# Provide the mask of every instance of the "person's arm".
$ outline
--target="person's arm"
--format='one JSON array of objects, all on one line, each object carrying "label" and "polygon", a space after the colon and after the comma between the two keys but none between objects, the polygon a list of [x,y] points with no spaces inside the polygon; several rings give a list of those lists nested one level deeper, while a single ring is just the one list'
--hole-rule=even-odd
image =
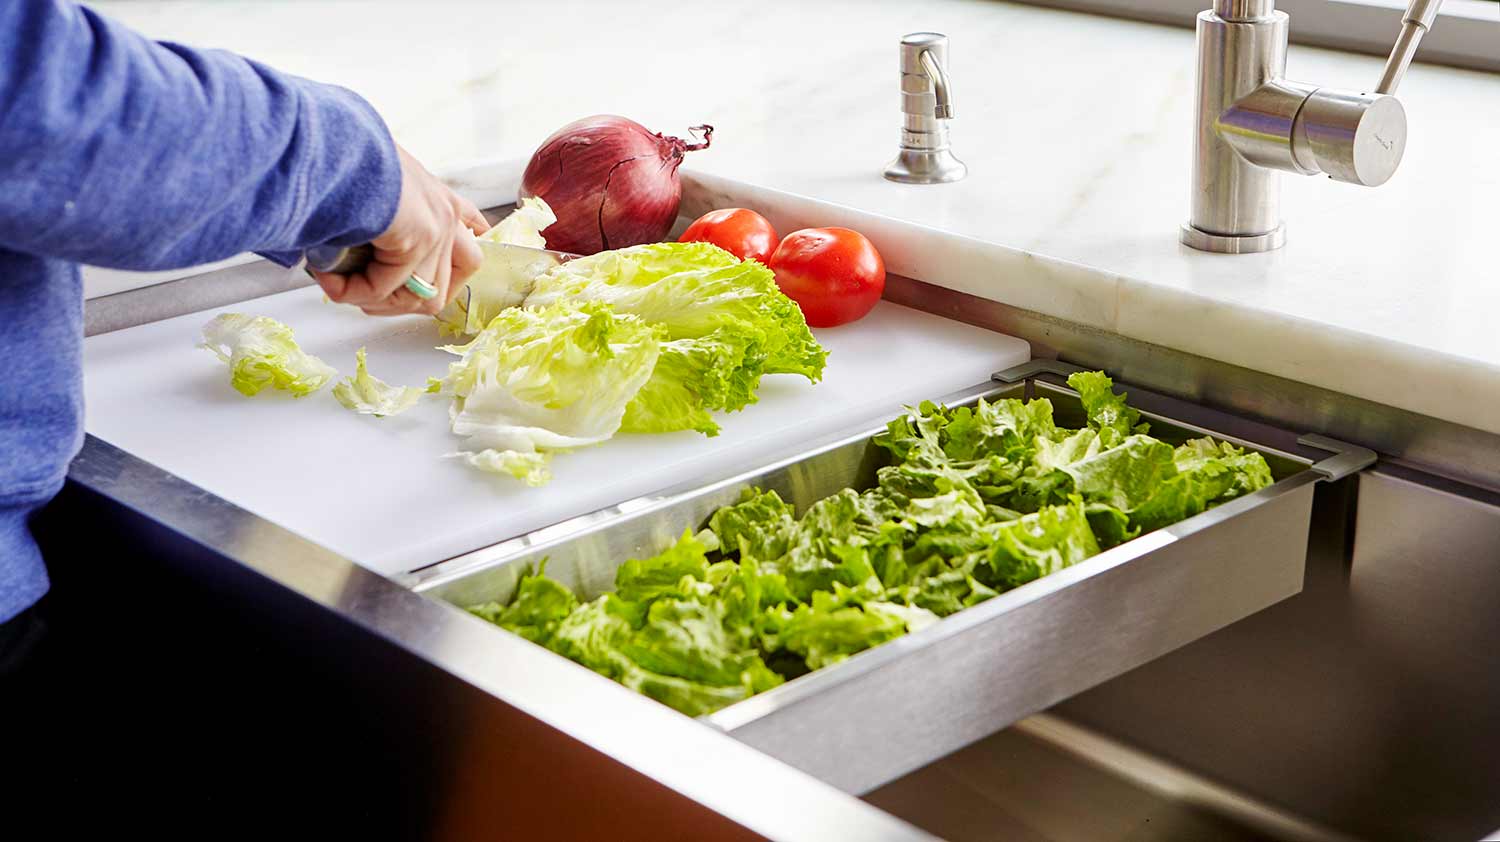
[{"label": "person's arm", "polygon": [[377,113],[352,92],[285,75],[235,55],[151,41],[84,8],[57,0],[0,1],[0,248],[116,268],[145,270],[194,265],[253,250],[287,262],[309,245],[377,243],[377,264],[350,283],[320,277],[330,296],[380,313],[416,309],[422,302],[391,297],[412,270],[447,290],[449,277],[466,275],[479,250],[457,233],[460,225],[482,230],[484,219],[398,150]]}]

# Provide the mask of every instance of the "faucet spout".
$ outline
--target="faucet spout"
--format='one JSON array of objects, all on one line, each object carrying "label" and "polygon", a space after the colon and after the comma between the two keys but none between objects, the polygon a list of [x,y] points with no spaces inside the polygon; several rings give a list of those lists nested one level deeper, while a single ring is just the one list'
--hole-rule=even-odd
[{"label": "faucet spout", "polygon": [[931,50],[923,50],[918,58],[924,71],[932,83],[935,97],[934,116],[939,119],[952,119],[951,90],[948,76],[946,71]]},{"label": "faucet spout", "polygon": [[1413,59],[1422,37],[1434,24],[1442,0],[1412,0],[1403,20],[1398,39],[1388,59],[1375,92],[1382,94],[1394,94],[1407,68]]}]

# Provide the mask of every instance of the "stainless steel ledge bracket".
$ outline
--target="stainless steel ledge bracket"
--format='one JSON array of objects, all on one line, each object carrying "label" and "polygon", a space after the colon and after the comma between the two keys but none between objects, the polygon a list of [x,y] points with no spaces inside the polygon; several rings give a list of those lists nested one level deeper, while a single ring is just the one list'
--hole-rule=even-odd
[{"label": "stainless steel ledge bracket", "polygon": [[1285,233],[1279,207],[1279,170],[1302,175],[1325,173],[1335,180],[1366,186],[1382,185],[1393,175],[1403,156],[1407,133],[1406,111],[1393,95],[1423,35],[1433,23],[1442,0],[1413,0],[1375,92],[1329,88],[1290,80],[1284,77],[1289,27],[1289,15],[1276,9],[1274,0],[1214,0],[1213,8],[1198,15],[1196,110],[1190,220],[1181,227],[1180,242],[1195,249],[1223,253],[1248,253],[1272,250],[1284,245]]},{"label": "stainless steel ledge bracket", "polygon": [[951,88],[947,54],[948,37],[939,33],[917,32],[903,37],[900,46],[901,109],[903,116],[900,152],[884,171],[884,177],[893,181],[911,184],[932,184],[958,181],[966,175],[966,166],[954,156],[949,146],[948,123],[952,116]]},{"label": "stainless steel ledge bracket", "polygon": [[1375,451],[1318,434],[1309,434],[1301,435],[1297,440],[1299,444],[1320,450],[1331,452],[1336,455],[1311,464],[1309,469],[1322,475],[1325,481],[1333,482],[1359,472],[1374,465],[1378,458]]},{"label": "stainless steel ledge bracket", "polygon": [[[1296,442],[1300,445],[1336,454],[1311,464],[1307,468],[1320,476],[1321,481],[1334,482],[1373,466],[1379,457],[1374,450],[1315,433],[1307,433],[1297,437]],[[1046,359],[1034,359],[994,374],[991,379],[999,383],[1013,384],[1025,381],[1043,374],[1050,374],[1065,378],[1074,373],[1091,369],[1058,360]]]},{"label": "stainless steel ledge bracket", "polygon": [[1048,359],[1034,359],[993,374],[991,379],[997,382],[1008,384],[1014,384],[1042,374],[1053,374],[1064,377],[1088,369],[1058,360]]}]

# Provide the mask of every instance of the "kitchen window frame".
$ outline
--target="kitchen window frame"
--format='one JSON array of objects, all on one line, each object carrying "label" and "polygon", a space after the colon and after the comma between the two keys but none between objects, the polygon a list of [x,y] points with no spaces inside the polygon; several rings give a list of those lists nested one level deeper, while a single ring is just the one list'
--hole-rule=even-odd
[{"label": "kitchen window frame", "polygon": [[[1290,41],[1382,56],[1388,54],[1394,42],[1407,4],[1401,0],[1277,0],[1277,8],[1291,15]],[[1444,0],[1437,22],[1422,40],[1416,60],[1425,62],[1500,73],[1500,3],[1484,0]],[[1189,27],[1193,27],[1198,13],[1212,7],[1212,0],[1019,0],[1029,4]]]}]

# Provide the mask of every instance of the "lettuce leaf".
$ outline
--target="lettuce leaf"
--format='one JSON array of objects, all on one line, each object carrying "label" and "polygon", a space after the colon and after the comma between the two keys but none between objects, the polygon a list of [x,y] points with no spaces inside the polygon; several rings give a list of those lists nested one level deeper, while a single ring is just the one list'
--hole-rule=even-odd
[{"label": "lettuce leaf", "polygon": [[706,602],[694,600],[662,599],[651,603],[645,625],[623,646],[623,652],[642,670],[718,687],[746,686],[746,673],[758,674],[764,667],[757,653],[748,648],[725,628],[725,605],[721,602]]},{"label": "lettuce leaf", "polygon": [[1229,471],[1232,477],[1230,488],[1220,496],[1227,499],[1251,493],[1269,485],[1273,482],[1269,466],[1259,454],[1248,452],[1228,442],[1217,442],[1209,437],[1189,440],[1174,450],[1173,463],[1180,474],[1188,474],[1210,469],[1214,463]]},{"label": "lettuce leaf", "polygon": [[1256,491],[1272,481],[1268,465],[1259,454],[1245,452],[1231,444],[1205,439],[1192,440],[1177,448],[1145,435],[1132,434],[1111,447],[1102,446],[1108,433],[1084,429],[1059,442],[1039,442],[1035,461],[1020,484],[1017,505],[1033,509],[1078,495],[1091,505],[1091,520],[1103,546],[1111,546],[1137,534],[1191,517],[1222,501]]},{"label": "lettuce leaf", "polygon": [[930,610],[916,606],[905,605],[897,602],[877,601],[869,601],[862,606],[866,613],[883,614],[901,621],[908,633],[916,633],[938,622],[941,618]]},{"label": "lettuce leaf", "polygon": [[[618,429],[642,434],[693,430],[711,436],[720,432],[712,413],[739,410],[754,402],[761,379],[767,373],[799,373],[815,381],[823,370],[827,354],[814,340],[797,305],[780,292],[770,271],[758,263],[741,261],[710,243],[664,243],[606,252],[570,261],[536,279],[531,271],[488,260],[480,275],[493,271],[513,280],[525,275],[525,283],[511,283],[504,294],[491,294],[485,278],[470,282],[475,292],[445,320],[455,332],[477,334],[475,341],[449,350],[462,354],[488,349],[526,318],[511,315],[518,290],[526,286],[525,311],[552,313],[588,305],[592,313],[612,313],[651,326],[659,348],[644,380],[626,400]],[[528,238],[552,218],[544,205],[524,205],[484,237],[531,245]],[[479,365],[435,382],[428,390],[466,396],[464,389],[484,371]],[[531,453],[527,447],[502,441],[491,449]],[[579,446],[553,443],[551,449]]]},{"label": "lettuce leaf", "polygon": [[1134,433],[1149,433],[1149,425],[1139,422],[1139,412],[1126,404],[1126,396],[1113,394],[1112,380],[1102,372],[1089,372],[1077,372],[1069,376],[1067,382],[1069,386],[1079,393],[1091,428],[1098,432],[1105,445],[1110,446]]},{"label": "lettuce leaf", "polygon": [[1121,440],[1113,447],[1104,447],[1105,434],[1083,429],[1059,444],[1039,443],[1035,464],[1040,475],[1055,469],[1071,478],[1071,491],[1090,501],[1104,503],[1126,512],[1135,510],[1156,493],[1161,484],[1176,473],[1171,446],[1145,435],[1132,435]]},{"label": "lettuce leaf", "polygon": [[[475,335],[504,309],[520,305],[531,291],[537,278],[553,267],[553,261],[528,256],[523,252],[486,252],[483,265],[469,279],[464,289],[436,317],[443,335]],[[539,196],[521,200],[515,210],[478,238],[482,242],[491,242],[545,249],[546,243],[541,231],[557,221],[555,214]]]},{"label": "lettuce leaf", "polygon": [[717,537],[721,547],[760,559],[776,559],[785,555],[789,547],[790,536],[796,525],[793,508],[782,500],[775,491],[763,491],[748,488],[743,491],[739,502],[719,509],[710,517],[709,528]]},{"label": "lettuce leaf", "polygon": [[747,350],[752,346],[745,330],[721,329],[705,337],[671,340],[662,344],[660,357],[651,377],[627,408],[622,429],[628,432],[659,433],[690,429],[713,437],[721,430],[710,413],[720,410],[737,410],[754,401],[762,372],[756,363],[746,361]]},{"label": "lettuce leaf", "polygon": [[666,331],[657,370],[628,408],[623,427],[626,431],[658,433],[692,429],[713,436],[720,430],[711,413],[738,410],[754,402],[762,376],[777,373],[799,374],[815,382],[821,377],[827,354],[811,335],[799,307],[778,290],[773,274],[757,262],[741,260],[709,243],[661,243],[605,252],[567,262],[538,280],[525,305],[546,306],[562,301],[587,300],[607,303],[614,312],[634,314]]},{"label": "lettuce leaf", "polygon": [[1013,521],[1000,524],[991,530],[992,544],[987,562],[995,582],[1007,589],[1016,587],[1084,560],[1101,550],[1090,526],[1082,500],[1076,497],[1066,505],[1048,507]]},{"label": "lettuce leaf", "polygon": [[541,309],[513,308],[505,311],[468,344],[443,348],[461,358],[429,390],[453,397],[450,415],[453,433],[466,438],[465,461],[479,468],[504,470],[535,484],[545,480],[545,475],[536,472],[542,460],[527,457],[533,453],[567,450],[608,440],[619,429],[626,407],[653,372],[660,348],[656,331],[634,316],[616,314],[597,302],[578,305],[562,303]]},{"label": "lettuce leaf", "polygon": [[[578,607],[558,624],[551,635],[538,642],[635,690],[691,715],[702,715],[780,684],[784,679],[766,666],[752,646],[724,626],[724,604],[672,598],[667,592],[644,608],[613,593]],[[500,615],[498,625],[510,618]]]},{"label": "lettuce leaf", "polygon": [[1038,400],[1027,402],[1016,399],[1004,399],[992,402],[981,399],[975,407],[948,408],[925,402],[905,416],[892,420],[885,432],[876,437],[875,442],[903,462],[973,463],[997,458],[1007,461],[1024,461],[1030,457],[1037,439],[1050,439],[1057,434],[1050,401]]},{"label": "lettuce leaf", "polygon": [[810,604],[800,605],[786,622],[782,637],[786,649],[803,657],[808,667],[815,670],[840,661],[852,655],[906,634],[906,618],[886,611],[839,605],[837,599],[826,590],[814,593]]},{"label": "lettuce leaf", "polygon": [[336,384],[332,393],[341,405],[360,414],[370,414],[378,418],[398,414],[414,406],[422,396],[423,390],[413,387],[392,386],[370,375],[367,368],[366,349],[362,347],[356,351],[357,366],[356,374]]},{"label": "lettuce leaf", "polygon": [[705,546],[690,532],[683,535],[671,548],[651,558],[627,560],[616,572],[616,591],[621,598],[630,601],[647,601],[660,595],[681,593],[680,584],[685,576],[701,581],[707,577],[708,564]]},{"label": "lettuce leaf", "polygon": [[1131,513],[1132,524],[1142,530],[1156,529],[1196,515],[1221,502],[1259,490],[1273,482],[1269,467],[1259,454],[1248,453],[1227,442],[1219,443],[1205,438],[1188,441],[1173,452],[1173,462],[1176,473],[1160,485],[1152,496]]},{"label": "lettuce leaf", "polygon": [[747,345],[743,364],[761,373],[795,373],[817,382],[826,363],[826,353],[813,337],[798,306],[778,290],[773,272],[756,261],[744,261],[710,243],[659,243],[614,250],[569,261],[540,278],[526,301],[527,306],[544,306],[566,300],[594,300],[608,303],[616,312],[634,314],[651,323],[666,326],[668,340],[704,338],[724,328],[755,339]]},{"label": "lettuce leaf", "polygon": [[546,240],[541,232],[557,221],[556,215],[541,197],[529,197],[521,200],[513,211],[483,234],[479,235],[478,239],[539,249],[547,248]]},{"label": "lettuce leaf", "polygon": [[267,387],[291,392],[295,397],[303,397],[320,389],[339,372],[314,356],[306,354],[295,341],[291,327],[269,317],[227,313],[215,317],[202,328],[202,346],[230,365],[231,385],[242,394],[251,397]]},{"label": "lettuce leaf", "polygon": [[634,666],[621,650],[634,633],[633,617],[640,614],[639,608],[624,602],[613,594],[606,594],[590,602],[581,604],[558,623],[546,645],[555,651],[609,677],[618,679]]},{"label": "lettuce leaf", "polygon": [[511,602],[507,605],[491,602],[470,607],[469,612],[533,641],[544,645],[549,642],[560,624],[577,608],[578,602],[572,591],[565,586],[545,576],[545,561],[535,575],[528,569],[522,576]]}]

